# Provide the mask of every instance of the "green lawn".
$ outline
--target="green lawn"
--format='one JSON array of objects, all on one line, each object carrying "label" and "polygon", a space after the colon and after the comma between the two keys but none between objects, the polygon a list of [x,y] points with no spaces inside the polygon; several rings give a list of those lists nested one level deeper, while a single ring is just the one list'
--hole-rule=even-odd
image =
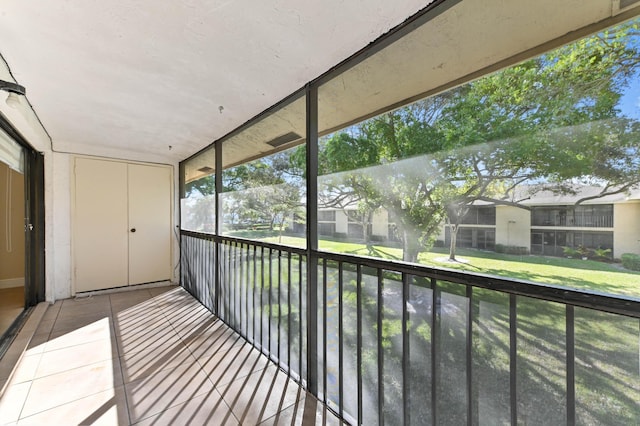
[{"label": "green lawn", "polygon": [[[640,396],[637,365],[638,355],[638,320],[583,308],[575,308],[575,382],[577,418],[584,424],[635,424]],[[520,415],[529,418],[532,424],[560,424],[565,417],[566,373],[566,312],[562,304],[529,298],[519,298],[517,306],[518,394],[527,396],[518,402]],[[448,251],[442,247],[420,254],[419,263],[431,266],[463,270],[571,287],[636,296],[640,295],[640,274],[622,269],[619,265],[586,260],[536,256],[519,256],[472,250],[459,250],[459,263],[447,262]],[[479,289],[474,292],[473,344],[472,348],[474,392],[473,399],[491,402],[496,415],[502,414],[509,422],[510,337],[509,298],[504,294]],[[440,356],[443,361],[439,367],[447,379],[439,385],[443,400],[456,400],[448,395],[463,386],[453,379],[459,375],[459,365],[463,365],[467,339],[465,332],[468,318],[464,315],[464,289],[462,285],[451,284],[443,287]],[[386,374],[399,378],[401,358],[397,341],[402,332],[402,314],[396,301],[399,287],[389,282],[384,300],[383,343]],[[413,357],[412,386],[430,382],[428,358],[417,355],[431,353],[431,330],[430,315],[424,305],[416,303],[409,324]],[[322,250],[396,260],[401,259],[402,249],[382,246],[367,247],[361,244],[321,240],[319,244]],[[355,339],[355,284],[352,271],[344,280],[343,298],[345,305],[345,347],[353,346]],[[375,331],[377,311],[374,276],[363,284],[363,330]],[[337,269],[329,267],[327,285],[327,315],[335,325],[337,311],[334,301],[339,279]],[[305,239],[286,236],[281,239],[263,233],[259,235],[246,232],[239,236],[304,248]],[[391,380],[384,385],[389,399],[398,398],[402,391]],[[375,366],[376,355],[364,350],[364,360]],[[375,348],[376,337],[368,332],[365,347]],[[336,335],[329,331],[329,342],[335,348]],[[423,297],[429,293],[418,286],[414,290]],[[452,404],[442,412],[455,411],[457,406]],[[355,379],[347,373],[344,380],[348,384]],[[375,386],[375,381],[366,382],[365,390]],[[336,360],[329,359],[329,367],[336,367]]]},{"label": "green lawn", "polygon": [[[427,252],[420,253],[419,262],[424,265],[475,272],[573,288],[640,297],[640,273],[623,269],[620,264],[613,264],[588,260],[526,255],[526,256],[502,254],[486,251],[458,249],[458,262],[448,262],[448,249],[434,248]],[[320,249],[333,252],[376,257],[393,260],[402,260],[402,249],[377,245],[368,249],[364,244],[319,240]],[[263,235],[245,235],[250,238],[257,238],[265,241],[298,247],[305,247],[305,239],[297,237],[283,236],[280,242],[278,237],[270,237]]]}]

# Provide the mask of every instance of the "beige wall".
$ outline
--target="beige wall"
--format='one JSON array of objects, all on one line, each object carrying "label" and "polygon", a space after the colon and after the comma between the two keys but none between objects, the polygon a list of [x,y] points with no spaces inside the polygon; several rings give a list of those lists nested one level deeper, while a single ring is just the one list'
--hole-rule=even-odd
[{"label": "beige wall", "polygon": [[614,204],[614,245],[613,256],[618,259],[624,253],[633,253],[640,254],[640,203],[634,202],[635,203]]},{"label": "beige wall", "polygon": [[345,211],[341,210],[337,210],[336,213],[335,232],[338,233],[345,233],[345,235],[348,231],[348,218]]},{"label": "beige wall", "polygon": [[381,236],[387,238],[388,236],[388,219],[387,221],[388,214],[386,210],[382,209],[375,212],[373,216],[372,225],[372,235]]},{"label": "beige wall", "polygon": [[529,250],[531,241],[530,239],[531,215],[529,210],[510,206],[496,206],[496,244],[500,244],[508,246],[527,247]]},{"label": "beige wall", "polygon": [[[24,279],[25,265],[24,207],[24,176],[6,166],[4,163],[0,162],[0,203],[1,207],[0,212],[0,289],[4,280],[13,280],[4,284],[17,286],[13,279]],[[10,190],[11,196],[7,205],[7,182],[12,181]],[[6,228],[8,218],[10,229],[9,235]]]}]

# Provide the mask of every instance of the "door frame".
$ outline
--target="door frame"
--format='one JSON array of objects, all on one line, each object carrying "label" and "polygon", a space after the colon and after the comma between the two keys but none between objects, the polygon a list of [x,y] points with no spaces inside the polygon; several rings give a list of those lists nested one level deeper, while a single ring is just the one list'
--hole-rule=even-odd
[{"label": "door frame", "polygon": [[45,300],[45,217],[44,188],[44,157],[43,153],[36,151],[19,132],[15,129],[4,115],[0,113],[0,128],[24,149],[25,157],[25,225],[25,309]]}]

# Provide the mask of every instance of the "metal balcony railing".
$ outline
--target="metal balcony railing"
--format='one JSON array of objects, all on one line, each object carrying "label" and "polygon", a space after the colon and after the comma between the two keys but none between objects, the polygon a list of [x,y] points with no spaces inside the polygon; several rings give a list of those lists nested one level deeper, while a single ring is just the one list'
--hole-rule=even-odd
[{"label": "metal balcony railing", "polygon": [[305,250],[264,243],[182,231],[182,285],[211,310],[273,360],[347,422],[354,424],[635,424],[640,417],[640,381],[639,364],[640,300],[500,278],[367,258]]},{"label": "metal balcony railing", "polygon": [[576,214],[575,217],[558,216],[553,218],[533,216],[532,226],[547,226],[570,227],[581,227],[604,228],[613,228],[613,214],[609,215],[580,215]]}]

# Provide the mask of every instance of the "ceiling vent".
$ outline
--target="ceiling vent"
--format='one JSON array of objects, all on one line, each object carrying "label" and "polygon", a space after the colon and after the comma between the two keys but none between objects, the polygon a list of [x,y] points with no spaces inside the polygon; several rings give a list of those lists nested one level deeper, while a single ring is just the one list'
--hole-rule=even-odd
[{"label": "ceiling vent", "polygon": [[273,140],[266,142],[269,145],[275,148],[277,148],[288,143],[301,139],[301,136],[294,132],[290,132],[275,138]]},{"label": "ceiling vent", "polygon": [[208,174],[210,174],[214,172],[215,170],[216,169],[206,166],[205,167],[199,168],[198,171]]}]

